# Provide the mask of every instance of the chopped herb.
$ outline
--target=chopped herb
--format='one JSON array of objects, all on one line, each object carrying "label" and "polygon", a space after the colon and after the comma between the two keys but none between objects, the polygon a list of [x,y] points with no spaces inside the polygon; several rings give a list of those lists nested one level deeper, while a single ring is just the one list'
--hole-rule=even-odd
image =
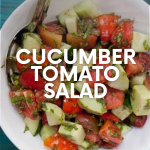
[{"label": "chopped herb", "polygon": [[132,110],[132,108],[130,99],[130,95],[131,94],[127,93],[125,95],[124,107],[125,106],[131,110]]},{"label": "chopped herb", "polygon": [[110,131],[109,134],[113,137],[121,137],[121,136],[116,130],[115,133]]},{"label": "chopped herb", "polygon": [[123,36],[122,32],[121,34],[120,32],[116,37],[117,43],[120,44],[121,44],[121,40]]},{"label": "chopped herb", "polygon": [[106,46],[104,45],[108,45],[108,43],[107,42],[101,41],[101,45]]},{"label": "chopped herb", "polygon": [[14,96],[16,97],[11,97],[11,102],[15,104],[16,103],[20,102],[20,101],[25,99],[24,96]]},{"label": "chopped herb", "polygon": [[72,34],[76,37],[78,37],[78,33],[74,33]]},{"label": "chopped herb", "polygon": [[126,46],[128,42],[127,38],[126,40],[121,42],[122,45],[125,46]]},{"label": "chopped herb", "polygon": [[30,129],[26,126],[25,125],[24,133]]},{"label": "chopped herb", "polygon": [[89,34],[85,33],[84,32],[83,39],[86,39],[88,35]]},{"label": "chopped herb", "polygon": [[83,30],[85,22],[83,21],[85,20],[81,20],[79,23],[79,29],[82,30]]},{"label": "chopped herb", "polygon": [[39,115],[37,110],[35,109],[34,108],[32,116],[35,118],[36,117]]},{"label": "chopped herb", "polygon": [[42,103],[42,109],[45,111],[47,111],[47,107],[45,103]]},{"label": "chopped herb", "polygon": [[47,27],[44,23],[41,25],[42,29],[45,29],[43,30],[47,29]]},{"label": "chopped herb", "polygon": [[150,47],[147,40],[146,39],[143,43],[143,45],[146,51],[148,51],[150,48]]},{"label": "chopped herb", "polygon": [[56,145],[54,143],[54,149],[52,150],[58,150]]},{"label": "chopped herb", "polygon": [[134,123],[135,120],[134,116],[130,115],[129,118],[129,119],[132,125],[133,122]]},{"label": "chopped herb", "polygon": [[59,122],[62,122],[64,120],[63,115],[59,120]]},{"label": "chopped herb", "polygon": [[49,110],[53,113],[54,113],[54,110],[52,109]]},{"label": "chopped herb", "polygon": [[102,104],[104,110],[106,107],[106,106],[104,98],[99,98],[101,99],[96,99],[97,102]]},{"label": "chopped herb", "polygon": [[27,101],[30,106],[31,106],[33,102],[32,98],[28,97],[27,98],[26,96],[25,101]]},{"label": "chopped herb", "polygon": [[27,69],[32,67],[30,66],[36,66],[38,64],[32,63],[27,63],[29,64],[24,65],[21,70],[21,73],[25,71]]},{"label": "chopped herb", "polygon": [[150,99],[145,100],[147,101],[147,103],[145,107],[145,109],[150,109]]},{"label": "chopped herb", "polygon": [[112,141],[110,141],[111,146],[112,145],[116,145],[116,143]]},{"label": "chopped herb", "polygon": [[83,45],[83,47],[89,46],[88,45],[88,43],[86,41]]},{"label": "chopped herb", "polygon": [[115,123],[122,132],[123,130],[123,128],[124,124],[122,123]]},{"label": "chopped herb", "polygon": [[79,124],[79,121],[77,120],[74,122],[77,124]]},{"label": "chopped herb", "polygon": [[77,129],[76,124],[64,123],[61,124],[64,126],[65,130],[70,131],[74,130],[72,129],[78,130],[78,127]]},{"label": "chopped herb", "polygon": [[102,127],[104,123],[104,119],[100,119],[98,126]]}]

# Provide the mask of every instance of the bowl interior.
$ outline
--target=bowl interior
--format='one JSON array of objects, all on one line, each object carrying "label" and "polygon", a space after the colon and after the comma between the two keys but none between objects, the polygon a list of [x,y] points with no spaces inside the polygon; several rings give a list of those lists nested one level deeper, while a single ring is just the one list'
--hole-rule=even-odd
[{"label": "bowl interior", "polygon": [[[3,129],[6,134],[15,145],[21,150],[34,150],[32,149],[40,150],[44,150],[49,149],[43,146],[43,143],[39,136],[34,138],[29,132],[23,133],[25,126],[23,122],[23,119],[18,113],[14,107],[10,102],[8,94],[10,89],[8,88],[6,76],[5,69],[4,67],[1,71],[1,100],[0,98],[1,104],[1,125]],[[94,0],[98,7],[101,13],[110,13],[115,12],[115,14],[122,16],[122,19],[130,18],[131,19],[135,19],[134,29],[143,33],[147,33],[148,35],[149,29],[149,7],[146,3],[141,0],[112,0],[114,1],[106,0]],[[33,0],[26,0],[21,6],[17,8],[4,25],[2,29],[1,48],[1,65],[3,64],[5,59],[7,50],[10,43],[13,37],[17,31],[30,22],[34,12],[37,0],[31,1]],[[150,123],[150,116],[145,126],[141,129],[137,129],[135,128],[126,135],[124,140],[122,144],[114,150],[128,150],[126,149],[135,150],[148,150],[150,147],[150,127],[149,129]],[[56,20],[56,16],[61,12],[67,8],[74,5],[82,0],[62,0],[51,0],[51,3],[47,18],[43,21],[46,22]],[[142,137],[145,140],[141,140]]]}]

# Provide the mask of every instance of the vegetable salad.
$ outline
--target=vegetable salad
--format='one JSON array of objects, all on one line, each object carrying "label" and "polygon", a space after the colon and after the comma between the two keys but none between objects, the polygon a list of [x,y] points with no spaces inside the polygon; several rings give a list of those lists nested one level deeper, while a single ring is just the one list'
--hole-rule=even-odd
[{"label": "vegetable salad", "polygon": [[[128,64],[124,64],[124,52],[118,53],[122,56],[118,60],[122,61],[122,65],[115,65],[120,73],[119,78],[115,81],[109,81],[105,78],[103,70],[100,71],[100,81],[96,81],[96,71],[91,69],[92,64],[88,65],[93,82],[88,79],[75,82],[73,80],[64,82],[67,88],[68,93],[70,93],[70,87],[71,83],[75,83],[74,93],[78,95],[80,93],[84,83],[88,83],[93,94],[94,83],[104,83],[107,88],[107,93],[105,97],[100,99],[93,98],[93,100],[87,96],[78,99],[74,98],[59,97],[59,99],[48,99],[43,95],[47,92],[44,89],[45,84],[49,81],[45,81],[42,75],[42,72],[45,67],[51,65],[47,58],[44,62],[38,76],[38,81],[34,80],[35,71],[30,68],[34,66],[32,54],[21,54],[20,59],[24,60],[28,59],[32,60],[26,65],[16,62],[18,73],[12,75],[13,83],[14,84],[9,94],[11,101],[19,112],[24,117],[25,128],[25,132],[29,130],[33,136],[40,135],[45,146],[55,150],[91,150],[101,148],[115,148],[123,141],[124,135],[134,127],[141,128],[146,123],[147,117],[150,113],[150,76],[148,73],[150,69],[150,56],[147,52],[150,50],[149,36],[147,35],[133,30],[134,22],[137,20],[123,19],[120,16],[113,13],[100,15],[98,9],[92,0],[84,0],[76,5],[67,9],[56,17],[59,20],[38,26],[35,33],[23,33],[21,48],[29,49],[32,53],[34,47],[37,51],[37,60],[41,60],[41,50],[46,49],[46,54],[54,48],[58,48],[63,52],[64,49],[68,49],[68,53],[70,60],[72,57],[72,52],[73,48],[83,48],[88,56],[93,48],[98,49],[109,49],[112,55],[113,48],[117,49],[132,49],[136,52],[136,56],[133,58],[136,64],[132,64],[130,60]],[[67,64],[64,61],[54,67],[59,71],[61,65],[65,67],[69,73],[73,65]],[[50,82],[54,84],[52,88],[53,91],[57,92],[60,84],[60,71],[57,80]],[[107,64],[101,64],[97,61],[96,66],[103,66],[105,70],[106,67],[114,65],[111,63]],[[56,60],[63,57],[63,54],[55,54],[51,57]],[[80,74],[82,70],[82,66],[77,62],[73,66],[78,66],[78,74]],[[54,73],[52,70],[48,70],[47,75],[49,77],[53,77]],[[113,71],[109,70],[108,76],[113,77]],[[98,93],[102,92],[100,88]]]}]

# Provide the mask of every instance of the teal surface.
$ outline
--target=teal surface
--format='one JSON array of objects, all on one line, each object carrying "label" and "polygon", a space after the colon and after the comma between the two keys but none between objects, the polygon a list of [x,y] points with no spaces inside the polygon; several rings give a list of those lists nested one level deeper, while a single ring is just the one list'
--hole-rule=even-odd
[{"label": "teal surface", "polygon": [[[23,0],[0,0],[1,3],[0,4],[1,9],[0,10],[0,28],[3,25],[6,20],[15,9],[23,2],[25,1]],[[18,150],[9,140],[5,135],[1,129],[0,127],[0,150]],[[150,4],[150,0],[145,0],[146,2]]]}]

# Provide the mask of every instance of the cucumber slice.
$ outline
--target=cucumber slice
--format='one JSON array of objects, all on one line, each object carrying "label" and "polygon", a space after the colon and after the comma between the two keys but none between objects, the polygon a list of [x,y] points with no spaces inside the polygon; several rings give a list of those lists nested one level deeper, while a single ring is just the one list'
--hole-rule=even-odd
[{"label": "cucumber slice", "polygon": [[130,81],[132,81],[130,83],[132,88],[134,85],[143,85],[146,77],[146,73],[141,73],[137,75],[132,77]]},{"label": "cucumber slice", "polygon": [[46,103],[44,104],[43,105],[43,109],[45,112],[47,117],[48,123],[50,126],[58,125],[62,123],[65,119],[65,114],[62,110],[61,108],[54,104],[50,103]]},{"label": "cucumber slice", "polygon": [[72,122],[64,121],[61,125],[58,132],[59,132],[60,135],[72,142],[78,145],[81,145],[85,137],[85,133],[83,128],[82,125],[77,124]]},{"label": "cucumber slice", "polygon": [[[80,93],[81,93],[83,85],[84,85],[85,82],[86,84],[86,79],[81,80],[83,81],[74,82],[76,83],[74,85],[76,90]],[[91,93],[94,93],[94,89],[93,88],[89,88],[91,89]]]},{"label": "cucumber slice", "polygon": [[131,110],[123,105],[117,108],[112,110],[112,113],[120,119],[123,120],[129,116],[132,112]]},{"label": "cucumber slice", "polygon": [[53,135],[57,132],[57,131],[55,127],[52,127],[47,124],[43,126],[40,132],[41,139],[44,140]]},{"label": "cucumber slice", "polygon": [[39,132],[41,128],[42,124],[41,123],[41,118],[40,117],[35,120],[31,120],[30,118],[26,117],[24,120],[25,125],[27,126],[30,132],[33,136],[36,136]]},{"label": "cucumber slice", "polygon": [[72,34],[73,33],[77,33],[77,18],[73,16],[74,17],[67,17],[65,21],[68,32],[68,33]]},{"label": "cucumber slice", "polygon": [[97,6],[94,4],[92,0],[83,0],[83,1],[74,6],[74,9],[76,13],[77,13],[80,18],[91,17],[93,18],[98,16],[99,13],[98,10]]},{"label": "cucumber slice", "polygon": [[123,136],[127,133],[132,129],[131,127],[123,123],[118,123],[116,124],[121,131],[122,136]]},{"label": "cucumber slice", "polygon": [[133,38],[131,48],[136,52],[148,52],[150,48],[150,36],[148,35],[143,34],[138,32],[134,32],[133,34]]},{"label": "cucumber slice", "polygon": [[126,73],[121,65],[115,65],[115,67],[117,67],[119,71],[119,78],[115,81],[108,81],[107,83],[110,87],[124,91],[128,90],[129,86],[129,80]]},{"label": "cucumber slice", "polygon": [[134,113],[138,116],[149,115],[150,113],[150,91],[145,87],[147,86],[141,85],[134,85],[132,91],[130,99],[131,99],[131,103],[133,110]]},{"label": "cucumber slice", "polygon": [[[64,55],[64,49],[67,49],[68,51],[68,55],[72,54],[73,50],[73,47],[70,45],[63,42],[62,43],[60,49],[60,50],[62,53],[61,54],[55,53],[52,55],[52,59],[58,59],[63,57]],[[69,57],[71,57],[70,55]]]},{"label": "cucumber slice", "polygon": [[105,103],[104,99],[89,98],[88,96],[84,96],[83,98],[79,98],[78,101],[79,106],[87,111],[96,115],[101,115],[107,112]]},{"label": "cucumber slice", "polygon": [[[88,65],[84,60],[83,63],[84,64],[79,64],[79,59],[77,59],[76,63],[73,64],[73,66],[77,66],[77,71],[79,74],[82,70],[84,66],[88,66],[90,68],[93,64],[92,58],[91,61]],[[79,55],[79,50],[77,53],[77,58],[81,57]],[[90,54],[86,52],[85,53],[88,58]]]},{"label": "cucumber slice", "polygon": [[38,34],[32,33],[25,33],[23,34],[22,47],[23,49],[27,49],[32,53],[34,48],[35,50],[36,48],[36,52],[39,53],[40,51],[41,45],[41,43],[42,45],[41,40]]},{"label": "cucumber slice", "polygon": [[62,26],[66,26],[66,25],[65,21],[67,17],[75,17],[78,21],[79,17],[78,16],[72,7],[71,7],[67,9],[63,12],[57,16],[58,19]]}]

